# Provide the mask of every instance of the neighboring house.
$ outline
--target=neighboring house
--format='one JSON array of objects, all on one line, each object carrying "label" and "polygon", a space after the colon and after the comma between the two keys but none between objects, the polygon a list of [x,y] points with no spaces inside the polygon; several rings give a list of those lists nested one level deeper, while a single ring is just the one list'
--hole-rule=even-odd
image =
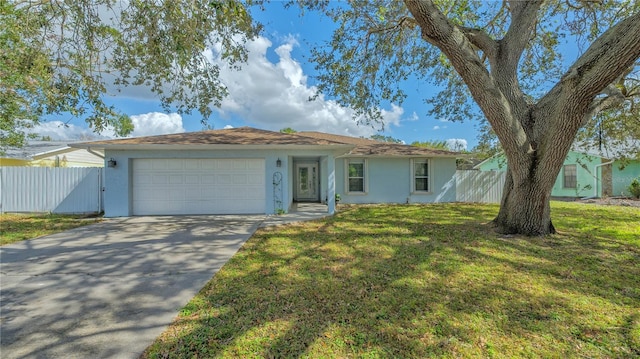
[{"label": "neighboring house", "polygon": [[42,167],[104,167],[104,155],[100,152],[90,152],[85,149],[72,148],[68,146],[68,142],[52,141],[32,141],[22,148],[14,149],[8,149],[4,155],[0,155],[0,166],[19,166]]},{"label": "neighboring house", "polygon": [[[577,198],[588,197],[617,196],[629,196],[628,187],[634,178],[640,177],[640,161],[634,160],[625,163],[619,160],[611,160],[601,156],[577,151],[570,151],[567,156],[554,185],[552,191],[552,197],[573,197]],[[491,157],[473,168],[483,171],[506,171],[506,157],[502,154]]]},{"label": "neighboring house", "polygon": [[104,151],[108,165],[105,171],[105,215],[109,217],[139,215],[279,213],[288,211],[294,202],[320,202],[328,204],[328,213],[334,213],[336,193],[342,203],[403,203],[452,202],[456,200],[455,179],[457,153],[316,132],[280,133],[244,127],[237,128],[72,144],[71,147]]}]

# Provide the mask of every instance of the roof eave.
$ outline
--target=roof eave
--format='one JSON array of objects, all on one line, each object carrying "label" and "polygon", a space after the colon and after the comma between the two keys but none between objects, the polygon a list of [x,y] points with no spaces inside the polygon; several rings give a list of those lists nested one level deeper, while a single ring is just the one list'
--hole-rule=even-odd
[{"label": "roof eave", "polygon": [[33,160],[37,160],[52,156],[54,156],[71,152],[77,150],[77,148],[72,148],[68,146],[66,147],[54,150],[43,152],[32,155]]}]

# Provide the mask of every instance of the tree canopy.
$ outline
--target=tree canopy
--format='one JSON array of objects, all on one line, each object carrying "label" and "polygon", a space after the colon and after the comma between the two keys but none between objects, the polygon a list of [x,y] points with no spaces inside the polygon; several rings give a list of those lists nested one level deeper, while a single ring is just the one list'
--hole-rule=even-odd
[{"label": "tree canopy", "polygon": [[253,23],[247,8],[251,2],[195,0],[127,1],[105,0],[79,0],[75,1],[0,1],[0,148],[23,145],[27,132],[45,115],[65,113],[85,117],[88,125],[98,132],[110,127],[119,135],[125,135],[133,129],[130,119],[105,102],[105,97],[118,94],[124,87],[138,86],[155,94],[167,109],[172,108],[181,113],[199,112],[205,120],[227,92],[218,77],[219,67],[207,57],[213,56],[235,66],[246,59],[245,41],[258,33],[259,27]]},{"label": "tree canopy", "polygon": [[391,136],[387,136],[380,134],[375,134],[370,136],[370,139],[382,142],[393,143],[402,143],[403,141],[399,139],[395,138]]},{"label": "tree canopy", "polygon": [[[379,104],[388,102],[401,103],[411,91],[428,87],[438,89],[434,97],[424,97],[426,113],[430,116],[451,121],[486,120],[485,115],[449,58],[432,39],[425,38],[423,24],[418,21],[404,1],[350,1],[348,6],[331,6],[330,2],[311,6],[331,16],[339,25],[327,47],[316,47],[312,59],[321,73],[319,77],[320,89],[358,110],[357,116],[364,115],[372,121],[380,119]],[[614,24],[637,13],[640,5],[634,1],[588,1],[553,0],[549,1],[533,1],[529,17],[534,19],[530,29],[522,28],[521,36],[527,36],[522,49],[512,49],[517,59],[515,68],[518,87],[530,103],[534,103],[548,92],[590,44]],[[600,106],[595,106],[579,138],[590,144],[606,139],[617,149],[626,142],[625,150],[635,152],[637,142],[629,140],[640,138],[640,114],[636,102],[640,94],[636,61],[609,86],[599,94]],[[493,42],[505,43],[505,34],[514,34],[518,28],[512,21],[518,6],[513,1],[426,1],[463,35],[485,71],[492,71],[490,48]],[[491,125],[481,126],[483,144],[497,144],[497,139]],[[421,88],[407,88],[407,79],[417,79]],[[413,1],[419,5],[426,2]]]}]

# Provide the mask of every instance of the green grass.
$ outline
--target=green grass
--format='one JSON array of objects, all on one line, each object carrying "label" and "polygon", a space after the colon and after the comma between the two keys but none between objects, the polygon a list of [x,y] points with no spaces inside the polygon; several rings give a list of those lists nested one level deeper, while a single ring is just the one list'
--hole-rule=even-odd
[{"label": "green grass", "polygon": [[145,358],[276,357],[340,358],[429,358],[562,358],[627,358],[640,356],[640,209],[563,203],[552,203],[554,223],[560,233],[545,238],[505,237],[495,234],[487,224],[497,214],[498,206],[457,204],[344,207],[336,216],[319,221],[259,230],[182,311],[175,321],[144,354]]},{"label": "green grass", "polygon": [[66,215],[44,214],[0,214],[0,245],[4,245],[59,232],[93,223],[100,221],[100,218],[89,218],[85,215]]}]

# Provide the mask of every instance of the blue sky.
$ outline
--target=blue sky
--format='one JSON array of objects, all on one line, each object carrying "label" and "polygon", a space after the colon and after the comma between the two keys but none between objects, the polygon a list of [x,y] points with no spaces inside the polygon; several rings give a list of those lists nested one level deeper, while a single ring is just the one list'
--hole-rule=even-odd
[{"label": "blue sky", "polygon": [[[454,123],[427,116],[428,107],[423,101],[425,96],[433,94],[432,90],[424,84],[410,82],[405,90],[409,96],[401,106],[390,104],[382,108],[385,120],[384,132],[377,131],[381,126],[356,125],[350,116],[351,110],[324,96],[313,102],[306,100],[315,92],[314,65],[307,62],[310,47],[316,46],[329,39],[333,26],[329,19],[310,13],[300,16],[297,8],[286,10],[278,3],[268,5],[266,12],[255,12],[254,16],[266,26],[261,37],[249,44],[250,53],[249,60],[238,73],[227,68],[221,74],[223,81],[229,89],[230,95],[208,121],[213,128],[250,126],[275,131],[288,127],[301,131],[308,130],[367,137],[377,133],[403,140],[406,144],[415,141],[459,139],[469,150],[477,144],[476,122]],[[159,103],[149,91],[142,89],[127,89],[119,95],[107,98],[108,102],[131,117],[136,127],[132,135],[140,136],[203,130],[200,114],[184,115],[164,112]],[[92,133],[83,120],[64,115],[51,117],[36,129],[39,134],[57,139],[89,139],[98,135]],[[100,136],[113,137],[109,130]]]}]

